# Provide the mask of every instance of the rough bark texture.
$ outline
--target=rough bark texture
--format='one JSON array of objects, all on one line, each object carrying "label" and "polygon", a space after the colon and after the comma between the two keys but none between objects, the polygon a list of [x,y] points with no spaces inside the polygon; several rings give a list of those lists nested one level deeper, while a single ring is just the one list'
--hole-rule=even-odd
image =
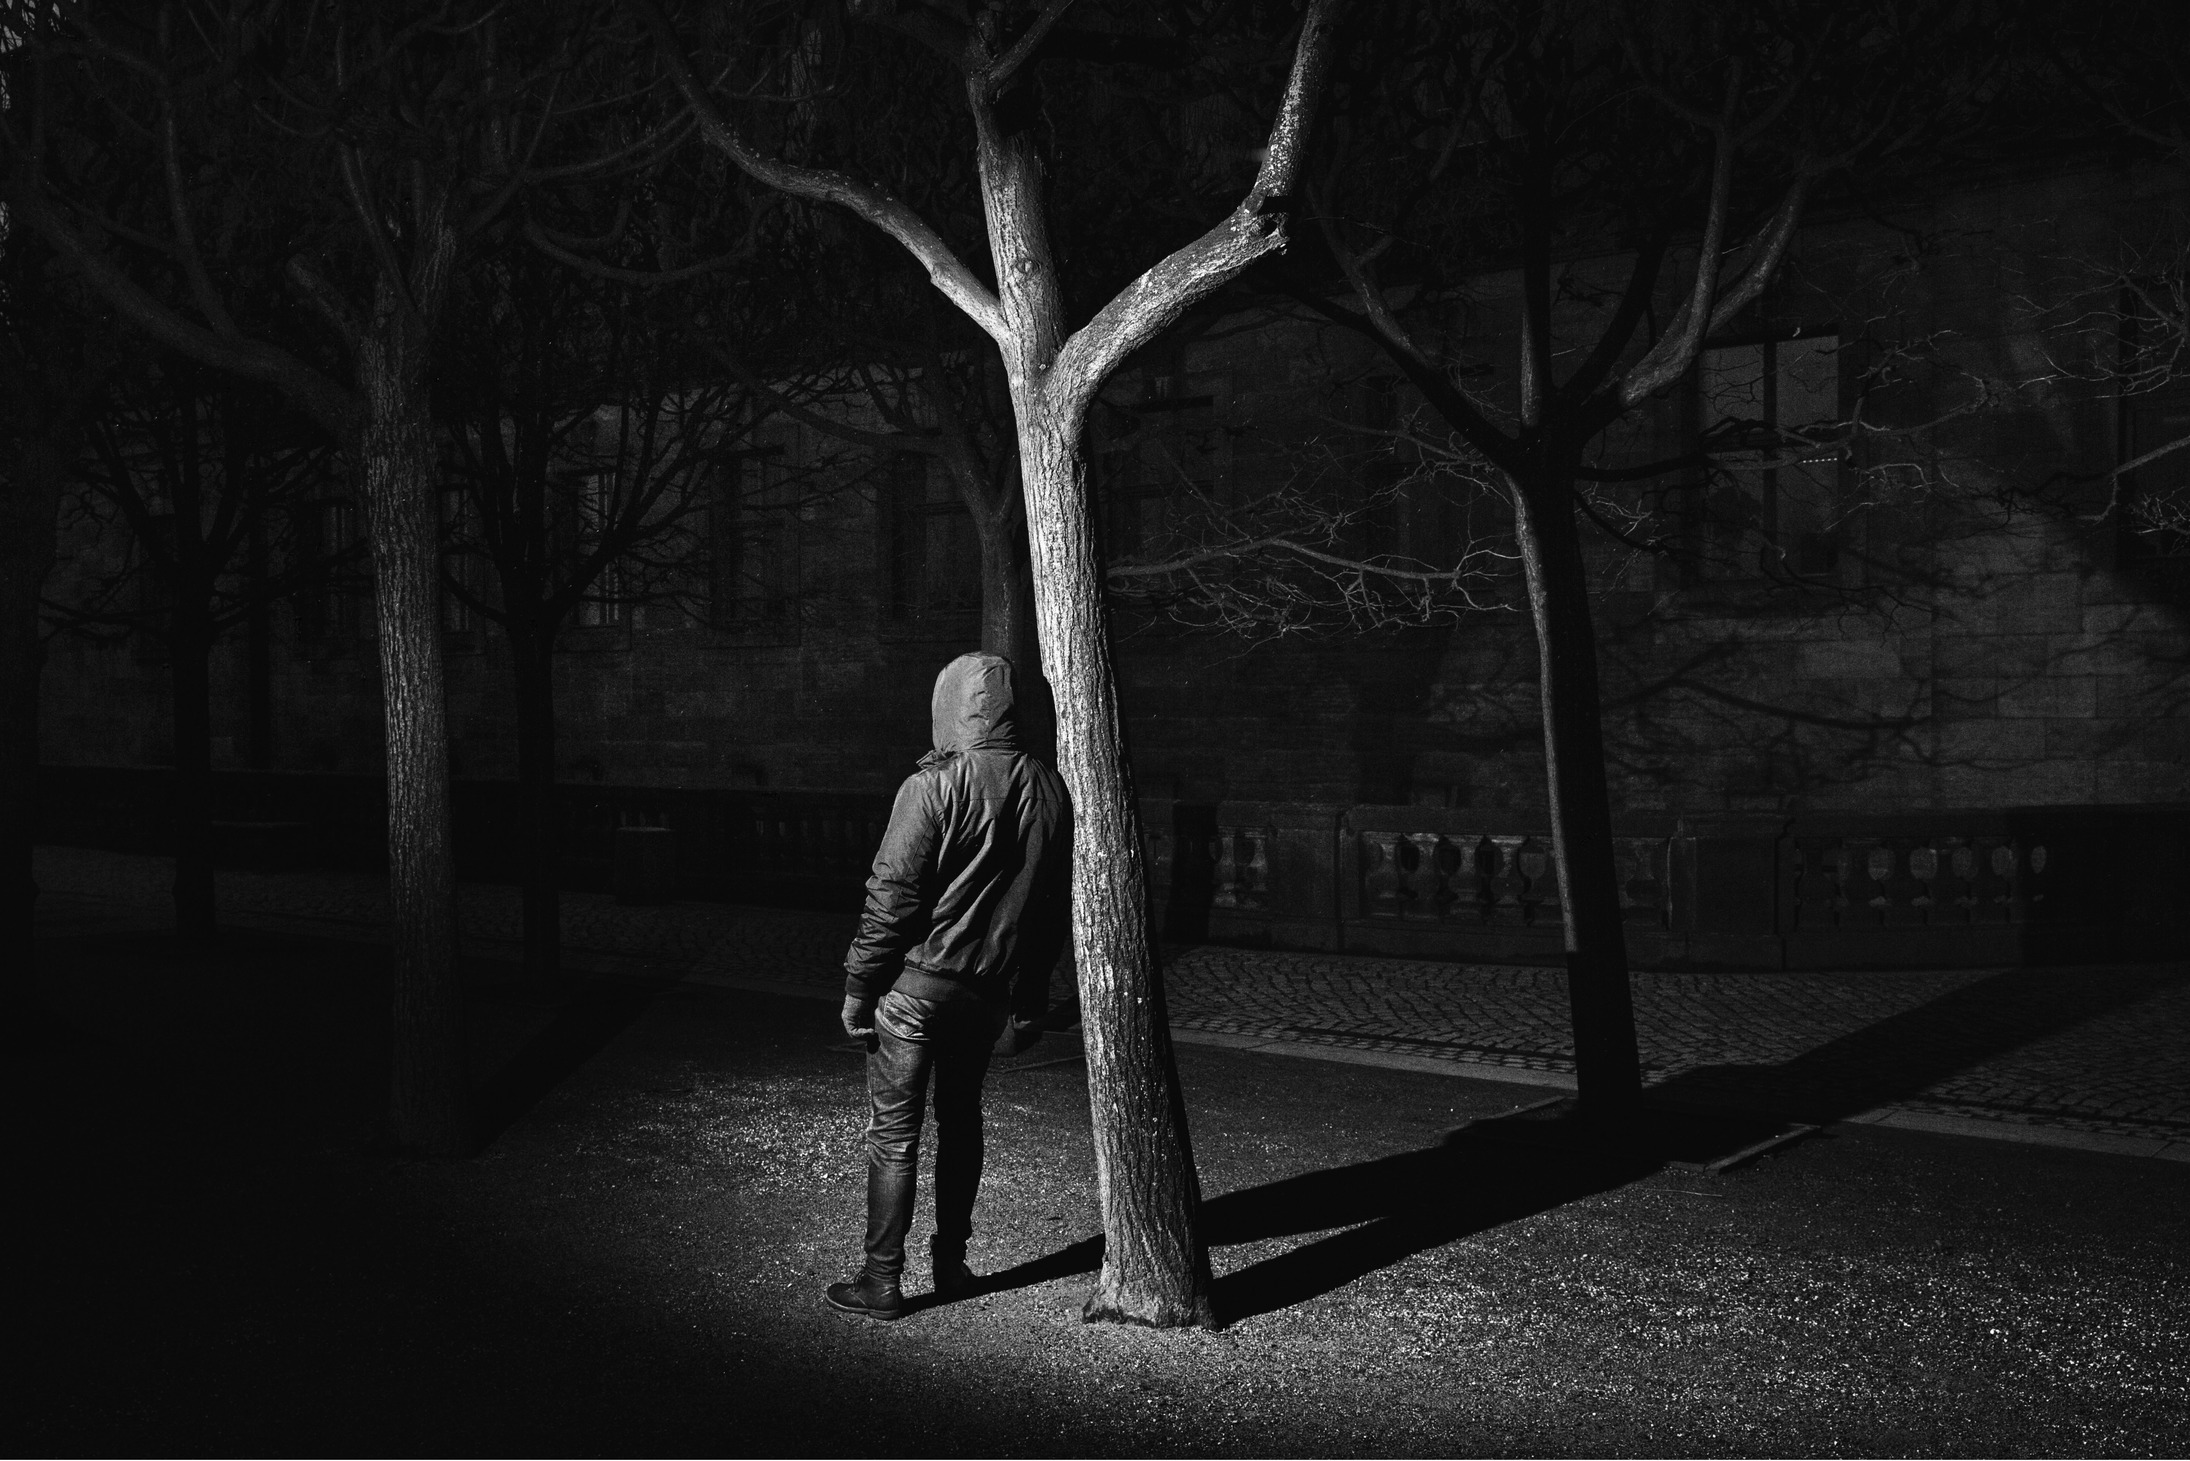
[{"label": "rough bark texture", "polygon": [[1106,1249],[1084,1318],[1164,1327],[1213,1324],[1207,1252],[1199,1234],[1199,1190],[1148,918],[1140,827],[1119,711],[1104,603],[1100,553],[1089,508],[1080,441],[1091,391],[1080,378],[1052,371],[1066,343],[1063,300],[1046,231],[1040,161],[1031,129],[1006,132],[977,90],[974,100],[986,218],[1004,317],[1017,331],[1003,349],[1014,404],[1039,640],[1055,706],[1057,767],[1074,805],[1072,892],[1074,948]]},{"label": "rough bark texture", "polygon": [[358,344],[357,377],[366,410],[358,445],[374,571],[385,724],[390,899],[394,928],[394,1048],[390,1100],[392,1135],[397,1144],[435,1155],[459,1155],[469,1147],[469,1102],[461,1051],[462,1001],[456,965],[457,936],[450,834],[448,749],[442,660],[436,446],[424,383],[425,331],[383,280],[373,330]]},{"label": "rough bark texture", "polygon": [[975,514],[981,553],[982,594],[981,649],[1007,657],[1016,666],[1023,713],[1022,734],[1031,753],[1054,765],[1056,709],[1042,654],[1035,608],[1033,568],[1022,488],[1016,470],[1008,486],[1010,496],[996,512]]},{"label": "rough bark texture", "polygon": [[1074,806],[1073,925],[1100,1198],[1106,1237],[1104,1262],[1084,1317],[1163,1326],[1210,1325],[1209,1268],[1197,1227],[1200,1193],[1146,911],[1145,872],[1134,792],[1116,697],[1098,548],[1086,504],[1079,421],[1033,401],[1022,407],[1020,437],[1034,565],[1036,615],[1057,706],[1057,761]]},{"label": "rough bark texture", "polygon": [[6,966],[8,997],[24,1003],[36,999],[34,921],[37,890],[33,865],[39,748],[39,682],[44,657],[39,606],[41,589],[54,560],[56,518],[63,476],[74,451],[68,432],[38,429],[39,423],[24,419],[13,441],[14,455],[0,484],[0,860],[0,965]]},{"label": "rough bark texture", "polygon": [[1555,866],[1565,908],[1564,933],[1580,1107],[1594,1119],[1618,1120],[1632,1111],[1640,1094],[1640,1073],[1613,844],[1601,728],[1601,709],[1590,601],[1570,482],[1518,486],[1514,494],[1526,585],[1538,648],[1543,733]]}]

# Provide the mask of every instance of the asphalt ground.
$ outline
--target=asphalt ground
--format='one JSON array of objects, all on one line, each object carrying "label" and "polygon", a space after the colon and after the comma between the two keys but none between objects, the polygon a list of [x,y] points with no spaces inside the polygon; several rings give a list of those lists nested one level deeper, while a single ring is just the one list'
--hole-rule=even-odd
[{"label": "asphalt ground", "polygon": [[62,1454],[935,1454],[2184,1455],[2190,1443],[2190,1286],[2181,1231],[2190,1165],[1856,1125],[1833,1126],[1713,1176],[1672,1163],[1743,1141],[1739,1125],[1665,1128],[1625,1151],[1566,1140],[1543,1091],[1457,1076],[1198,1046],[1180,1049],[1223,1327],[1165,1334],[1078,1321],[1100,1245],[1082,1065],[1029,1059],[990,1078],[990,1169],[972,1258],[987,1290],[885,1327],[826,1311],[819,1290],[857,1262],[863,1080],[824,1003],[663,979],[594,978],[560,1006],[525,1001],[507,965],[478,961],[474,1051],[484,1149],[468,1161],[410,1161],[372,1148],[384,1056],[385,954],[369,945],[237,931],[207,957],[179,959],[158,933],[100,932],[81,922],[41,950],[52,1014],[15,1032],[20,1070],[18,1353],[11,1406],[18,1450]]}]

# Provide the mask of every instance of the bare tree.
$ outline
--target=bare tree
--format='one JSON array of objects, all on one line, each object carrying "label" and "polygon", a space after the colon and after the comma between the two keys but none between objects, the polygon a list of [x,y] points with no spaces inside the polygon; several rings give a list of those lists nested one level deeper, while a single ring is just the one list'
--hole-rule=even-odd
[{"label": "bare tree", "polygon": [[[641,286],[678,268],[639,273],[628,256],[604,279],[597,263],[548,244],[580,267],[568,267],[515,236],[465,274],[446,333],[440,409],[450,429],[450,465],[462,499],[446,526],[453,565],[482,564],[487,574],[454,574],[448,588],[455,601],[504,630],[513,653],[516,697],[524,960],[528,979],[543,990],[558,987],[562,828],[554,815],[557,769],[554,667],[559,637],[576,620],[613,620],[651,601],[703,616],[720,613],[693,581],[693,564],[708,552],[709,513],[736,516],[767,470],[779,497],[793,475],[802,482],[823,473],[824,462],[761,468],[759,434],[774,407],[711,369],[680,320],[705,303],[718,332],[756,316],[749,287],[733,281],[696,300],[660,297]],[[788,386],[769,396],[795,405],[804,394]]]},{"label": "bare tree", "polygon": [[[211,660],[217,644],[231,631],[259,624],[272,605],[323,579],[329,566],[290,537],[330,469],[325,437],[256,392],[170,356],[115,390],[111,408],[90,431],[92,451],[79,476],[82,504],[93,528],[120,524],[130,548],[111,571],[93,572],[69,601],[48,604],[49,616],[64,629],[87,633],[132,633],[160,643],[170,664],[174,777],[171,817],[177,935],[184,944],[205,943],[216,928],[213,833]],[[275,539],[282,539],[281,566],[273,567]]]},{"label": "bare tree", "polygon": [[[1600,466],[1598,440],[1690,374],[1702,349],[1761,297],[1779,270],[1816,183],[1853,157],[1895,144],[1910,124],[1915,57],[1935,54],[1945,14],[1915,5],[1834,12],[1795,3],[1708,11],[1491,1],[1385,16],[1365,70],[1350,77],[1337,142],[1314,183],[1328,255],[1349,299],[1341,305],[1319,283],[1294,286],[1299,302],[1375,343],[1439,424],[1489,464],[1508,502],[1539,652],[1538,681],[1554,850],[1563,898],[1581,1105],[1607,1119],[1632,1110],[1641,1090],[1610,826],[1596,641],[1583,539],[1597,484],[1662,476],[1678,462]],[[1464,281],[1491,259],[1518,266],[1517,360],[1474,360],[1452,311]],[[1577,284],[1602,254],[1624,255],[1627,276],[1604,297]]]},{"label": "bare tree", "polygon": [[[208,11],[168,4],[115,17],[78,12],[29,47],[31,106],[0,129],[7,204],[20,224],[36,231],[132,326],[166,348],[279,391],[340,443],[362,487],[374,568],[386,724],[391,902],[396,923],[392,1127],[397,1141],[431,1152],[456,1153],[469,1145],[448,823],[447,738],[441,658],[436,442],[426,376],[450,280],[466,243],[501,215],[535,166],[557,152],[571,108],[584,11],[557,9],[546,24],[520,26],[488,5],[318,3],[269,11],[240,0]],[[252,315],[276,278],[315,312],[323,333],[307,344],[281,320]],[[118,195],[102,186],[118,175],[156,177],[157,190]]]},{"label": "bare tree", "polygon": [[1155,265],[1071,330],[1049,232],[1033,70],[1070,0],[1031,9],[1004,5],[974,7],[961,19],[939,10],[904,11],[888,18],[943,61],[963,88],[973,127],[993,287],[891,189],[833,169],[784,161],[757,150],[690,58],[676,26],[650,2],[633,0],[658,41],[665,68],[712,146],[753,178],[798,197],[842,207],[893,237],[925,267],[934,286],[997,344],[1012,398],[1034,573],[1036,622],[1057,708],[1059,768],[1074,802],[1074,928],[1107,1250],[1087,1316],[1167,1326],[1209,1322],[1208,1265],[1197,1222],[1199,1192],[1145,913],[1145,873],[1104,617],[1100,547],[1087,511],[1082,432],[1095,391],[1122,360],[1252,261],[1284,246],[1291,195],[1334,37],[1333,4],[1311,4],[1264,156],[1245,198],[1217,225]]},{"label": "bare tree", "polygon": [[[1489,467],[1464,438],[1438,429],[1417,406],[1386,426],[1329,419],[1316,438],[1288,445],[1289,475],[1258,492],[1220,494],[1155,445],[1156,471],[1170,475],[1164,533],[1106,565],[1110,592],[1118,604],[1187,626],[1254,639],[1341,634],[1459,623],[1472,614],[1511,606],[1510,572],[1519,560],[1510,543],[1510,516],[1497,511],[1505,502]],[[1460,527],[1448,542],[1391,542],[1379,525],[1406,510],[1448,519]],[[1112,455],[1136,450],[1149,428],[1133,423],[1104,442]]]},{"label": "bare tree", "polygon": [[33,864],[39,761],[39,684],[45,655],[40,622],[42,591],[55,557],[56,522],[70,477],[79,469],[91,428],[125,353],[96,321],[75,281],[35,236],[9,238],[0,215],[0,860],[0,959],[11,969],[9,995],[24,1004],[36,1000],[34,918],[37,893]]}]

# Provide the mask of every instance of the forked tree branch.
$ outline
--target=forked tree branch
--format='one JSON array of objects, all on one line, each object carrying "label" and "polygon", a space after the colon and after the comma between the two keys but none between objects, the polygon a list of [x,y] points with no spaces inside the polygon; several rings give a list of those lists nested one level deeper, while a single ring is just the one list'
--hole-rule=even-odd
[{"label": "forked tree branch", "polygon": [[755,180],[795,196],[842,206],[891,235],[926,268],[932,283],[999,344],[1008,344],[1009,334],[997,296],[956,254],[928,222],[887,189],[835,170],[800,166],[764,156],[750,146],[717,105],[708,88],[700,82],[674,30],[654,0],[625,0],[653,35],[661,60],[709,143]]},{"label": "forked tree branch", "polygon": [[1256,260],[1285,248],[1287,219],[1299,181],[1315,110],[1334,51],[1340,0],[1312,0],[1303,21],[1289,78],[1253,186],[1232,213],[1196,240],[1172,253],[1115,296],[1066,341],[1049,373],[1049,394],[1071,407],[1084,407],[1120,362],[1161,333],[1189,307]]}]

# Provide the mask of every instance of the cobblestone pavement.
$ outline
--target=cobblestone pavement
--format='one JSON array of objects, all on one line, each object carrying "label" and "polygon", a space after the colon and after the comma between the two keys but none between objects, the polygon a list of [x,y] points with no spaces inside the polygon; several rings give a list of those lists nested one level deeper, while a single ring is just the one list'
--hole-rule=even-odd
[{"label": "cobblestone pavement", "polygon": [[[1804,1120],[1981,1121],[2027,1128],[2031,1138],[2071,1132],[2120,1150],[2190,1156],[2190,969],[2150,966],[1869,973],[1637,973],[1632,984],[1646,1079],[1670,1098],[1761,1107]],[[1574,1070],[1561,970],[1190,946],[1167,950],[1167,1000],[1181,1036],[1309,1054],[1309,1048],[1562,1085]],[[840,988],[840,960],[854,920],[841,914],[696,903],[627,908],[597,893],[564,896],[566,959],[574,969],[671,972],[701,980],[826,995]],[[171,873],[166,859],[46,847],[38,855],[42,924],[50,931],[164,919]],[[220,873],[222,916],[236,923],[355,934],[385,923],[385,885],[368,875]],[[519,937],[519,902],[513,887],[466,884],[459,893],[467,951],[507,958]]]}]

